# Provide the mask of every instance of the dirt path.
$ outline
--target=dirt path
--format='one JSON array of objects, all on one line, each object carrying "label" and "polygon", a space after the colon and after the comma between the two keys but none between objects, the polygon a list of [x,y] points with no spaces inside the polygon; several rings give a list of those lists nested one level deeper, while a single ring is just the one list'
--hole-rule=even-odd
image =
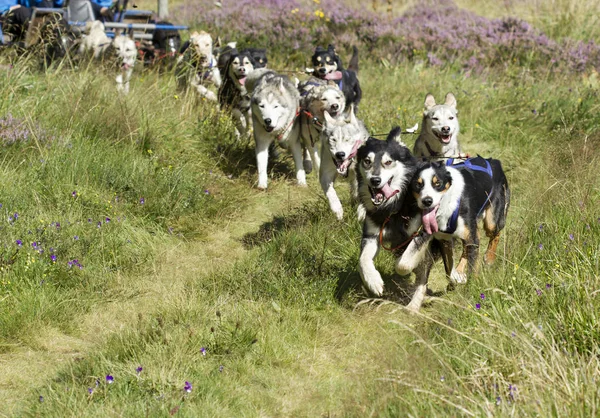
[{"label": "dirt path", "polygon": [[249,251],[242,244],[241,239],[245,234],[257,231],[261,225],[287,209],[299,206],[317,198],[316,189],[299,188],[290,184],[277,184],[268,191],[249,194],[246,204],[236,212],[218,224],[198,225],[207,231],[205,241],[183,242],[176,246],[165,246],[148,273],[142,276],[123,276],[118,283],[138,296],[99,305],[92,311],[73,321],[80,324],[78,336],[67,335],[55,329],[47,328],[41,330],[35,344],[0,356],[0,416],[16,416],[23,400],[39,397],[35,390],[49,381],[56,373],[70,362],[85,356],[102,345],[110,334],[116,333],[138,320],[138,314],[154,313],[164,300],[164,295],[183,294],[185,278],[209,275],[217,269],[232,264],[247,255]]}]

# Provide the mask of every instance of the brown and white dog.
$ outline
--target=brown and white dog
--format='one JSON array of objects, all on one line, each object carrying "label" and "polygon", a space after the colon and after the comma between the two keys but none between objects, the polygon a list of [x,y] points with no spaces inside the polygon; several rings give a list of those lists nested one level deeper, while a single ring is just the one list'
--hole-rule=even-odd
[{"label": "brown and white dog", "polygon": [[190,87],[194,89],[201,98],[205,98],[212,101],[217,101],[217,95],[209,89],[211,85],[216,87],[216,89],[220,88],[222,81],[216,58],[213,54],[213,40],[209,33],[203,31],[197,32],[192,33],[189,40],[184,44],[181,50],[182,53],[178,60],[176,68],[176,75],[179,87],[183,89]]}]

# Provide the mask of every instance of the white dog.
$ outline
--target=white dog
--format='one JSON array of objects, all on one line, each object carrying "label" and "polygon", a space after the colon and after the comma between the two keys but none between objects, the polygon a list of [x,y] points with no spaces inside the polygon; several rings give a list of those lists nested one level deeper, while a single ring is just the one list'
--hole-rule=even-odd
[{"label": "white dog", "polygon": [[217,60],[213,54],[213,40],[209,33],[203,31],[197,32],[193,32],[189,40],[183,47],[183,53],[178,60],[176,73],[179,85],[183,88],[189,86],[195,89],[200,97],[213,101],[217,101],[217,95],[207,88],[212,84],[218,89],[222,83],[221,75],[217,64]]},{"label": "white dog", "polygon": [[[358,150],[368,139],[369,135],[363,123],[357,119],[352,106],[350,106],[348,121],[344,116],[332,119],[327,111],[323,112],[325,122],[320,136],[321,142],[321,151],[322,163],[320,167],[319,175],[321,186],[329,202],[331,209],[340,221],[343,217],[343,209],[334,187],[334,183],[338,175],[349,178],[353,198],[357,198],[357,190],[355,166],[354,162]],[[364,219],[364,209],[361,203],[358,209],[359,220]]]},{"label": "white dog", "polygon": [[112,48],[114,51],[120,71],[120,73],[116,76],[117,88],[118,91],[124,94],[128,94],[130,81],[135,63],[137,59],[138,51],[134,40],[128,36],[122,35],[117,35],[112,42]]},{"label": "white dog", "polygon": [[258,177],[258,188],[267,189],[267,170],[269,151],[269,147],[275,140],[282,147],[291,151],[295,164],[296,178],[299,185],[306,186],[306,174],[303,166],[302,147],[299,130],[300,96],[296,86],[288,77],[276,74],[275,72],[261,69],[254,72],[248,77],[248,88],[252,93],[251,97],[253,129],[256,143],[256,150]]},{"label": "white dog", "polygon": [[415,143],[414,150],[414,155],[418,158],[424,157],[433,161],[444,160],[448,158],[457,158],[462,156],[458,140],[459,130],[459,124],[456,98],[452,93],[448,93],[445,98],[445,104],[436,104],[433,94],[427,94],[425,99],[424,108],[424,113],[421,132]]}]

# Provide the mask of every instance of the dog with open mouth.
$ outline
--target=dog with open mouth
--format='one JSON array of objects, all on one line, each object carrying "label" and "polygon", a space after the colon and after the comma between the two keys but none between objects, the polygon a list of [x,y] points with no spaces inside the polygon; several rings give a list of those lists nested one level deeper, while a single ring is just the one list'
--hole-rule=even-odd
[{"label": "dog with open mouth", "polygon": [[232,51],[229,59],[225,67],[222,84],[220,88],[218,97],[221,108],[227,108],[231,110],[232,117],[235,125],[238,138],[242,137],[244,138],[249,136],[251,127],[251,106],[250,95],[246,88],[246,79],[248,75],[254,71],[255,62],[249,52]]},{"label": "dog with open mouth", "polygon": [[320,134],[323,128],[325,121],[325,117],[324,113],[327,112],[331,118],[337,118],[342,115],[345,109],[345,99],[343,94],[336,83],[322,80],[315,77],[311,77],[298,85],[298,89],[301,97],[300,102],[301,109],[300,122],[300,127],[303,144],[307,144],[308,148],[304,148],[306,166],[305,167],[307,174],[311,172],[313,168],[313,162],[315,171],[319,172],[320,166],[320,159],[321,145]]},{"label": "dog with open mouth", "polygon": [[[330,116],[328,111],[324,111],[324,123],[320,134],[321,148],[320,154],[322,158],[319,173],[321,186],[328,200],[331,209],[340,221],[343,217],[343,208],[334,187],[334,183],[338,176],[347,177],[350,183],[352,197],[358,200],[358,190],[356,179],[355,160],[360,147],[367,141],[369,134],[362,121],[358,120],[351,106],[348,112],[337,117]],[[359,204],[358,213],[360,221],[364,216],[364,208]]]},{"label": "dog with open mouth", "polygon": [[353,54],[347,69],[344,69],[340,58],[333,45],[329,45],[327,49],[318,46],[315,50],[311,60],[313,66],[312,75],[326,81],[334,81],[344,94],[347,109],[353,104],[356,112],[362,96],[362,92],[358,78],[358,49],[353,46]]},{"label": "dog with open mouth", "polygon": [[458,158],[464,156],[461,152],[458,139],[460,125],[459,127],[457,104],[456,97],[451,93],[447,93],[444,104],[436,104],[434,96],[430,93],[426,95],[424,106],[424,111],[422,125],[422,129],[414,145],[414,155],[418,158],[423,158],[432,161],[440,161],[449,158]]},{"label": "dog with open mouth", "polygon": [[[357,178],[359,200],[365,211],[359,263],[359,271],[364,285],[368,291],[377,296],[382,296],[384,288],[384,282],[374,263],[374,259],[381,248],[391,251],[397,256],[401,256],[413,239],[418,238],[418,231],[421,224],[420,211],[414,196],[410,191],[410,183],[417,170],[417,161],[405,144],[400,141],[400,127],[395,127],[384,142],[371,137],[367,140],[366,144],[358,149],[356,174]],[[429,240],[425,247],[428,251],[415,263],[416,289],[407,308],[414,311],[419,311],[425,296],[428,277],[435,260],[441,255],[444,261],[446,274],[449,275],[452,265],[451,255],[439,240]]]},{"label": "dog with open mouth", "polygon": [[478,256],[479,242],[478,220],[483,219],[483,226],[489,241],[484,260],[486,264],[493,264],[496,258],[496,251],[501,231],[504,227],[510,202],[510,192],[507,180],[500,161],[493,159],[485,159],[480,156],[456,163],[428,162],[419,167],[411,183],[411,189],[421,213],[423,231],[419,238],[412,241],[396,264],[396,271],[400,274],[407,274],[418,265],[426,252],[427,244],[433,239],[449,241],[453,238],[461,239],[463,246],[463,253],[456,269],[452,269],[450,277],[454,283],[466,283],[468,275],[475,273]]}]

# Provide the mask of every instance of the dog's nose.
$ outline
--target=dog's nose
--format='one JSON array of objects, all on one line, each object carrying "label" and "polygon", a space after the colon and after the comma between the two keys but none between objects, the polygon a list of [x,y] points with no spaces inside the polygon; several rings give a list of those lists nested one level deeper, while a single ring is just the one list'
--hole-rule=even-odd
[{"label": "dog's nose", "polygon": [[371,184],[375,187],[378,187],[381,183],[381,178],[379,177],[372,177],[370,180]]},{"label": "dog's nose", "polygon": [[241,72],[239,73],[245,73],[245,67],[240,67],[239,71]]},{"label": "dog's nose", "polygon": [[335,156],[338,160],[342,160],[344,159],[346,155],[345,152],[337,152],[335,155]]},{"label": "dog's nose", "polygon": [[428,207],[432,206],[433,200],[431,197],[426,197],[422,199],[422,202],[423,206]]},{"label": "dog's nose", "polygon": [[332,104],[331,107],[333,110],[337,110],[339,109],[339,105],[337,104]]},{"label": "dog's nose", "polygon": [[450,132],[450,128],[449,126],[445,126],[441,128],[441,132],[445,134],[449,134]]},{"label": "dog's nose", "polygon": [[265,118],[267,119],[264,119],[265,124],[268,126],[270,126],[272,121],[270,118]]},{"label": "dog's nose", "polygon": [[322,67],[318,69],[319,73],[324,74],[325,74],[327,70],[325,69],[327,68]]}]

